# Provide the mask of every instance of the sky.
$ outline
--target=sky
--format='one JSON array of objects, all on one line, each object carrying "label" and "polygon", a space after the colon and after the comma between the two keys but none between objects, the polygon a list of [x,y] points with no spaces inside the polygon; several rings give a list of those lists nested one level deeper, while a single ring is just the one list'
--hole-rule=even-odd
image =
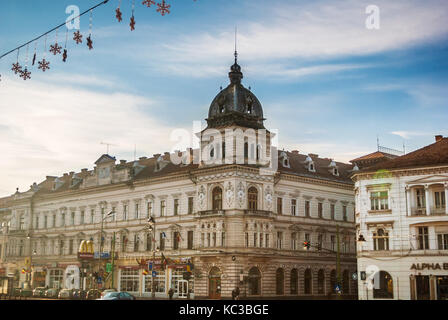
[{"label": "sky", "polygon": [[[94,168],[94,162],[108,150],[102,142],[111,144],[109,153],[117,158],[132,161],[136,158],[174,150],[176,142],[171,140],[171,133],[178,128],[192,132],[193,121],[205,122],[210,104],[221,88],[229,84],[228,73],[234,59],[235,27],[238,31],[239,63],[244,74],[243,84],[251,89],[263,105],[266,129],[278,129],[280,148],[314,154],[345,162],[377,150],[377,137],[382,146],[409,152],[434,142],[434,135],[448,135],[448,23],[448,2],[443,0],[368,0],[314,0],[287,0],[277,1],[255,0],[167,0],[171,13],[162,17],[152,5],[149,9],[136,0],[135,9],[136,30],[130,31],[131,1],[121,0],[122,22],[116,21],[115,12],[120,0],[112,0],[92,12],[93,50],[88,50],[85,41],[79,45],[71,40],[74,29],[68,33],[68,62],[45,51],[45,37],[28,47],[28,62],[32,79],[24,81],[9,70],[18,57],[16,52],[0,60],[0,197],[27,190],[31,184],[43,181],[46,176],[60,176],[67,172]],[[76,5],[82,12],[101,1],[97,0],[6,0],[0,2],[0,56],[62,23],[70,16],[66,12],[67,6]],[[57,41],[64,47],[68,29],[64,27],[46,37],[47,47]],[[379,10],[379,29],[366,28],[372,12],[365,9],[374,4]],[[38,62],[45,55],[52,68],[44,73],[30,63],[35,50]],[[89,14],[80,19],[80,30],[85,39],[89,33]],[[19,53],[19,62],[25,66],[27,51],[25,47]]]}]

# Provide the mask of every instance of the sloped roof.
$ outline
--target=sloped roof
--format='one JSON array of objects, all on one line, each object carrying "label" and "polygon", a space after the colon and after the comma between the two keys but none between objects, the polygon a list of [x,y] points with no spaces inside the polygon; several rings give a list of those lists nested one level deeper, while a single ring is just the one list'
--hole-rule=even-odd
[{"label": "sloped roof", "polygon": [[362,156],[358,158],[354,159],[349,162],[353,163],[368,160],[369,160],[385,158],[391,159],[399,157],[398,156],[383,152],[379,151],[377,151],[370,154]]},{"label": "sloped roof", "polygon": [[448,165],[448,137],[445,137],[434,143],[410,153],[397,158],[382,162],[362,170],[362,172],[368,172],[387,169],[399,169],[421,167],[435,166]]}]

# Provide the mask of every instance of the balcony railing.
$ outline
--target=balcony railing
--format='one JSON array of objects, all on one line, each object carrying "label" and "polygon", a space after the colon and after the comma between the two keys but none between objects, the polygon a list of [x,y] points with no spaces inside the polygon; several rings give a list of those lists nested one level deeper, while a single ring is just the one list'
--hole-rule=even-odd
[{"label": "balcony railing", "polygon": [[225,210],[205,210],[207,211],[202,211],[198,212],[199,216],[221,216],[225,215]]},{"label": "balcony railing", "polygon": [[[446,215],[446,211],[445,207],[438,207],[432,206],[434,207],[430,207],[429,217],[430,216]],[[425,216],[429,215],[427,213],[426,207],[424,208],[416,207],[412,207],[411,210],[411,216]]]},{"label": "balcony railing", "polygon": [[271,213],[271,211],[259,210],[246,210],[244,211],[245,215],[254,215],[258,216],[269,217]]}]

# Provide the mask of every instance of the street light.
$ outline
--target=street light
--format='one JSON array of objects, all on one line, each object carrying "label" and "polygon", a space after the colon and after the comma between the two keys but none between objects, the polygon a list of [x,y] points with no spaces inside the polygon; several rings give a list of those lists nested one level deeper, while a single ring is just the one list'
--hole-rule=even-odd
[{"label": "street light", "polygon": [[101,268],[101,263],[103,247],[103,234],[104,220],[114,215],[115,213],[115,211],[114,210],[110,211],[105,217],[103,212],[104,206],[102,209],[101,215],[102,214],[101,226],[100,241],[100,246],[99,259],[98,274],[100,274]]},{"label": "street light", "polygon": [[153,249],[152,268],[151,272],[152,282],[152,299],[155,299],[155,275],[154,277],[155,258],[156,250],[158,253],[159,249],[155,240],[155,229],[156,231],[155,218],[151,215],[148,219],[148,229],[152,234],[152,238],[154,239],[152,249]]}]

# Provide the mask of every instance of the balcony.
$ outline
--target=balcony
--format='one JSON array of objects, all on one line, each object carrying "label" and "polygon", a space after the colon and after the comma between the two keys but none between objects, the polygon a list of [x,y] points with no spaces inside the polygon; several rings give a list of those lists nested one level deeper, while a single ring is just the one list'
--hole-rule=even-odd
[{"label": "balcony", "polygon": [[269,217],[271,215],[271,211],[257,210],[245,210],[244,213],[246,215],[252,215],[264,217]]},{"label": "balcony", "polygon": [[445,207],[438,207],[432,206],[434,207],[430,207],[430,211],[428,215],[426,208],[416,207],[412,207],[411,210],[411,216],[441,216],[446,215],[446,211]]},{"label": "balcony", "polygon": [[205,210],[207,211],[202,211],[198,212],[198,215],[201,217],[218,216],[224,216],[225,214],[225,210]]}]

